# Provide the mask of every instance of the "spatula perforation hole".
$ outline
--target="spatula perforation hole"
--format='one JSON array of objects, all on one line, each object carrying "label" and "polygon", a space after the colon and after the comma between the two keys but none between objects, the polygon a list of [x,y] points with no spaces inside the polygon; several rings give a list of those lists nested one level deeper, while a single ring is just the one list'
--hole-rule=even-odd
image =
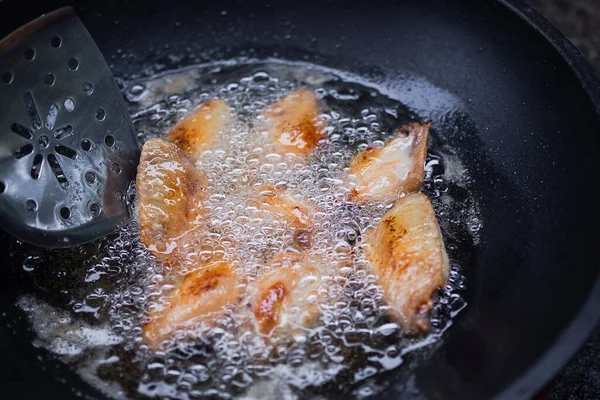
[{"label": "spatula perforation hole", "polygon": [[79,67],[79,63],[78,59],[73,57],[68,60],[68,69],[72,71],[74,71],[78,69]]},{"label": "spatula perforation hole", "polygon": [[106,135],[105,140],[105,145],[108,147],[112,147],[114,144],[115,140],[113,136],[111,135]]},{"label": "spatula perforation hole", "polygon": [[73,111],[75,107],[75,103],[73,99],[72,98],[68,98],[64,101],[64,105],[65,109],[69,112],[71,112]]},{"label": "spatula perforation hole", "polygon": [[42,149],[45,149],[49,147],[50,142],[49,138],[46,135],[42,135],[38,137],[38,143]]},{"label": "spatula perforation hole", "polygon": [[54,136],[57,140],[61,140],[73,134],[73,129],[71,125],[67,125],[58,129],[54,132]]},{"label": "spatula perforation hole", "polygon": [[93,93],[94,87],[92,83],[90,82],[85,82],[83,85],[83,92],[84,94],[89,96],[90,95]]},{"label": "spatula perforation hole", "polygon": [[51,154],[47,156],[48,162],[59,184],[63,189],[67,189],[69,187],[69,183],[55,155]]},{"label": "spatula perforation hole", "polygon": [[31,92],[25,92],[23,95],[23,100],[26,110],[31,122],[33,129],[37,130],[41,129],[42,125],[40,117],[34,100]]},{"label": "spatula perforation hole", "polygon": [[83,139],[81,142],[80,147],[81,145],[82,150],[86,151],[86,152],[90,150],[91,148],[91,142],[87,139]]},{"label": "spatula perforation hole", "polygon": [[101,209],[100,205],[97,203],[92,203],[89,208],[90,210],[90,215],[91,213],[92,217],[97,217],[99,214],[100,216]]},{"label": "spatula perforation hole", "polygon": [[117,163],[113,163],[112,165],[111,163],[111,170],[115,175],[119,175],[120,174],[122,170],[121,166]]},{"label": "spatula perforation hole", "polygon": [[36,53],[34,49],[30,48],[28,48],[27,50],[26,48],[24,55],[26,60],[31,61],[32,61],[35,59]]},{"label": "spatula perforation hole", "polygon": [[58,116],[59,110],[58,106],[56,104],[52,104],[49,108],[49,110],[45,121],[45,125],[46,129],[50,130],[54,128],[55,123]]},{"label": "spatula perforation hole", "polygon": [[61,47],[62,43],[62,41],[60,37],[58,36],[54,36],[53,38],[52,36],[50,43],[52,47],[57,48]]},{"label": "spatula perforation hole", "polygon": [[2,82],[5,84],[11,84],[14,78],[14,75],[9,71],[4,71],[2,75]]},{"label": "spatula perforation hole", "polygon": [[11,131],[23,137],[24,138],[29,140],[33,138],[33,134],[32,134],[31,130],[17,123],[13,123],[12,125],[11,123]]},{"label": "spatula perforation hole", "polygon": [[28,199],[25,203],[25,207],[27,211],[32,212],[33,212],[37,211],[38,206],[36,201],[32,199]]},{"label": "spatula perforation hole", "polygon": [[31,144],[26,144],[15,151],[14,156],[16,159],[20,159],[32,153],[33,151],[33,145]]},{"label": "spatula perforation hole", "polygon": [[96,180],[96,175],[95,173],[91,171],[87,171],[85,174],[85,179],[86,183],[90,184],[90,185],[94,183]]},{"label": "spatula perforation hole", "polygon": [[106,113],[104,109],[102,108],[98,108],[96,112],[96,118],[98,121],[102,121],[105,119],[106,115]]},{"label": "spatula perforation hole", "polygon": [[42,154],[36,154],[33,161],[30,174],[33,179],[38,179],[41,173],[41,172],[43,165],[43,158]]},{"label": "spatula perforation hole", "polygon": [[59,212],[62,219],[67,220],[71,217],[71,212],[69,208],[67,207],[62,207]]},{"label": "spatula perforation hole", "polygon": [[62,145],[58,145],[55,147],[55,151],[59,154],[63,156],[67,157],[71,159],[76,159],[77,152],[74,150],[66,146]]},{"label": "spatula perforation hole", "polygon": [[0,194],[4,193],[6,189],[6,184],[4,182],[0,181]]},{"label": "spatula perforation hole", "polygon": [[49,73],[44,76],[44,84],[47,86],[52,86],[55,84],[56,80],[55,74]]}]

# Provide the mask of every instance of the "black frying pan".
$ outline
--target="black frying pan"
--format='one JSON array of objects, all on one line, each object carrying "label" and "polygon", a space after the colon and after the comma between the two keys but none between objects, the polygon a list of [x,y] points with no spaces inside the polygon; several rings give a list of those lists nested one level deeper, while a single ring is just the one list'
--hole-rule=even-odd
[{"label": "black frying pan", "polygon": [[[480,201],[484,223],[481,245],[463,259],[468,279],[468,308],[460,315],[435,353],[420,363],[410,377],[398,377],[399,384],[381,397],[390,398],[409,396],[401,382],[411,381],[410,397],[417,392],[431,399],[529,398],[560,369],[594,327],[600,304],[600,284],[593,232],[597,225],[593,191],[597,183],[598,134],[600,130],[600,82],[577,50],[543,18],[520,0],[486,1],[479,0],[327,1],[272,1],[267,5],[251,1],[143,1],[72,2],[117,76],[126,79],[140,75],[144,68],[161,63],[167,68],[244,55],[310,61],[374,77],[400,73],[421,77],[461,98],[465,106],[441,116],[435,102],[421,102],[429,94],[419,92],[419,85],[405,94],[407,103],[421,103],[439,131],[457,150],[473,177],[473,190]],[[67,369],[30,345],[31,334],[14,305],[19,283],[14,276],[15,265],[1,265],[0,380],[4,398],[67,398],[82,394],[98,397]],[[66,1],[34,1],[0,0],[0,37],[45,12],[70,3]],[[2,236],[2,264],[8,257],[10,239]],[[182,56],[175,66],[168,53]]]}]

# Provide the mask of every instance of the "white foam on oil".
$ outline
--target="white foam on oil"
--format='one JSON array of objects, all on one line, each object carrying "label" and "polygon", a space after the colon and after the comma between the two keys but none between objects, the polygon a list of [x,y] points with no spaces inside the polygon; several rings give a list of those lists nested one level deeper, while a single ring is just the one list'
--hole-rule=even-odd
[{"label": "white foam on oil", "polygon": [[109,327],[90,327],[68,312],[56,309],[47,304],[37,301],[33,296],[22,296],[16,304],[29,316],[33,328],[37,335],[38,342],[44,347],[55,354],[70,356],[80,355],[84,349],[105,346],[112,346],[121,343],[122,338],[114,334]]},{"label": "white foam on oil", "polygon": [[[139,232],[135,221],[120,230],[116,236],[99,243],[93,256],[80,252],[87,273],[80,283],[83,295],[71,301],[72,311],[57,310],[30,297],[20,299],[20,307],[28,313],[40,344],[72,365],[86,380],[112,398],[145,397],[184,399],[201,397],[263,399],[273,398],[296,399],[303,390],[311,389],[316,397],[340,396],[339,386],[360,397],[386,387],[386,383],[374,383],[382,372],[397,369],[412,352],[435,344],[465,304],[459,293],[465,282],[458,266],[452,267],[449,285],[441,291],[433,313],[433,332],[420,338],[405,337],[398,325],[388,319],[383,294],[362,251],[358,251],[363,234],[379,222],[390,204],[370,204],[361,208],[348,203],[345,178],[349,161],[355,152],[370,145],[382,145],[400,126],[416,117],[394,97],[408,91],[407,86],[386,87],[345,73],[308,64],[273,61],[265,63],[218,62],[162,75],[153,79],[131,83],[125,94],[141,141],[164,136],[172,126],[205,100],[224,99],[238,113],[235,126],[217,145],[197,158],[196,165],[207,173],[210,195],[206,202],[212,233],[197,251],[200,257],[237,260],[236,272],[251,283],[267,272],[264,262],[277,253],[287,251],[298,252],[293,230],[282,221],[257,207],[257,188],[266,185],[285,188],[294,198],[314,205],[311,253],[321,259],[319,322],[308,328],[291,319],[293,335],[288,328],[279,328],[271,341],[265,341],[249,324],[243,313],[229,312],[209,325],[199,324],[194,330],[176,332],[164,351],[152,351],[144,342],[141,329],[149,309],[164,306],[176,286],[165,270],[139,242]],[[270,104],[302,86],[315,90],[322,106],[321,117],[326,123],[327,139],[307,161],[271,153],[256,122],[257,115]],[[468,189],[468,173],[450,148],[439,148],[436,155],[429,154],[425,190],[432,199],[444,232],[450,235],[470,227],[475,238],[481,223],[475,199],[466,209],[452,200],[452,184]],[[435,108],[456,107],[455,99],[447,95],[437,97]],[[100,328],[82,323],[84,315],[97,321]],[[415,108],[432,106],[415,99]]]},{"label": "white foam on oil", "polygon": [[37,337],[34,343],[35,346],[44,348],[65,362],[78,364],[78,374],[90,384],[103,393],[115,399],[121,399],[125,398],[123,390],[119,383],[103,380],[98,377],[97,366],[119,362],[118,356],[108,356],[108,351],[111,347],[121,344],[124,339],[114,333],[109,326],[91,326],[76,317],[75,313],[55,308],[29,294],[18,298],[17,306],[25,312]]}]

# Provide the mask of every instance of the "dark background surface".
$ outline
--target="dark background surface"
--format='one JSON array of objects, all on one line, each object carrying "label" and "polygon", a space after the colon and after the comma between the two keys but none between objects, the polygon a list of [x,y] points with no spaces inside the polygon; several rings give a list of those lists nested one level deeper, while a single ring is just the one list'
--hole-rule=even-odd
[{"label": "dark background surface", "polygon": [[[528,0],[528,2],[538,10],[565,34],[580,50],[600,75],[600,0]],[[565,399],[600,399],[600,326],[585,345],[567,366],[562,371],[548,388],[549,392],[548,398],[552,400]],[[546,397],[544,392],[540,397]]]}]

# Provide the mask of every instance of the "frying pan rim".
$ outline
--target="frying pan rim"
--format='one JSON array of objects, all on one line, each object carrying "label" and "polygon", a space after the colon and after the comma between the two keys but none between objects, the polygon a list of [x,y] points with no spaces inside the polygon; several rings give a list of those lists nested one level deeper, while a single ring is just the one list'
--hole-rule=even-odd
[{"label": "frying pan rim", "polygon": [[[544,352],[534,363],[511,384],[494,397],[495,400],[505,400],[519,398],[531,398],[543,388],[565,365],[576,353],[598,325],[600,320],[600,314],[596,311],[600,305],[600,274],[598,274],[594,285],[589,294],[588,298],[571,321],[556,338],[555,343]],[[600,120],[600,79],[597,73],[577,48],[562,32],[530,5],[523,0],[496,0],[519,17],[552,45],[576,76],[589,98],[594,108],[595,113]]]},{"label": "frying pan rim", "polygon": [[595,109],[595,112],[600,119],[600,77],[584,56],[574,44],[554,25],[534,8],[523,0],[495,0],[506,7],[538,32],[559,54],[566,62],[577,78],[586,92]]}]

